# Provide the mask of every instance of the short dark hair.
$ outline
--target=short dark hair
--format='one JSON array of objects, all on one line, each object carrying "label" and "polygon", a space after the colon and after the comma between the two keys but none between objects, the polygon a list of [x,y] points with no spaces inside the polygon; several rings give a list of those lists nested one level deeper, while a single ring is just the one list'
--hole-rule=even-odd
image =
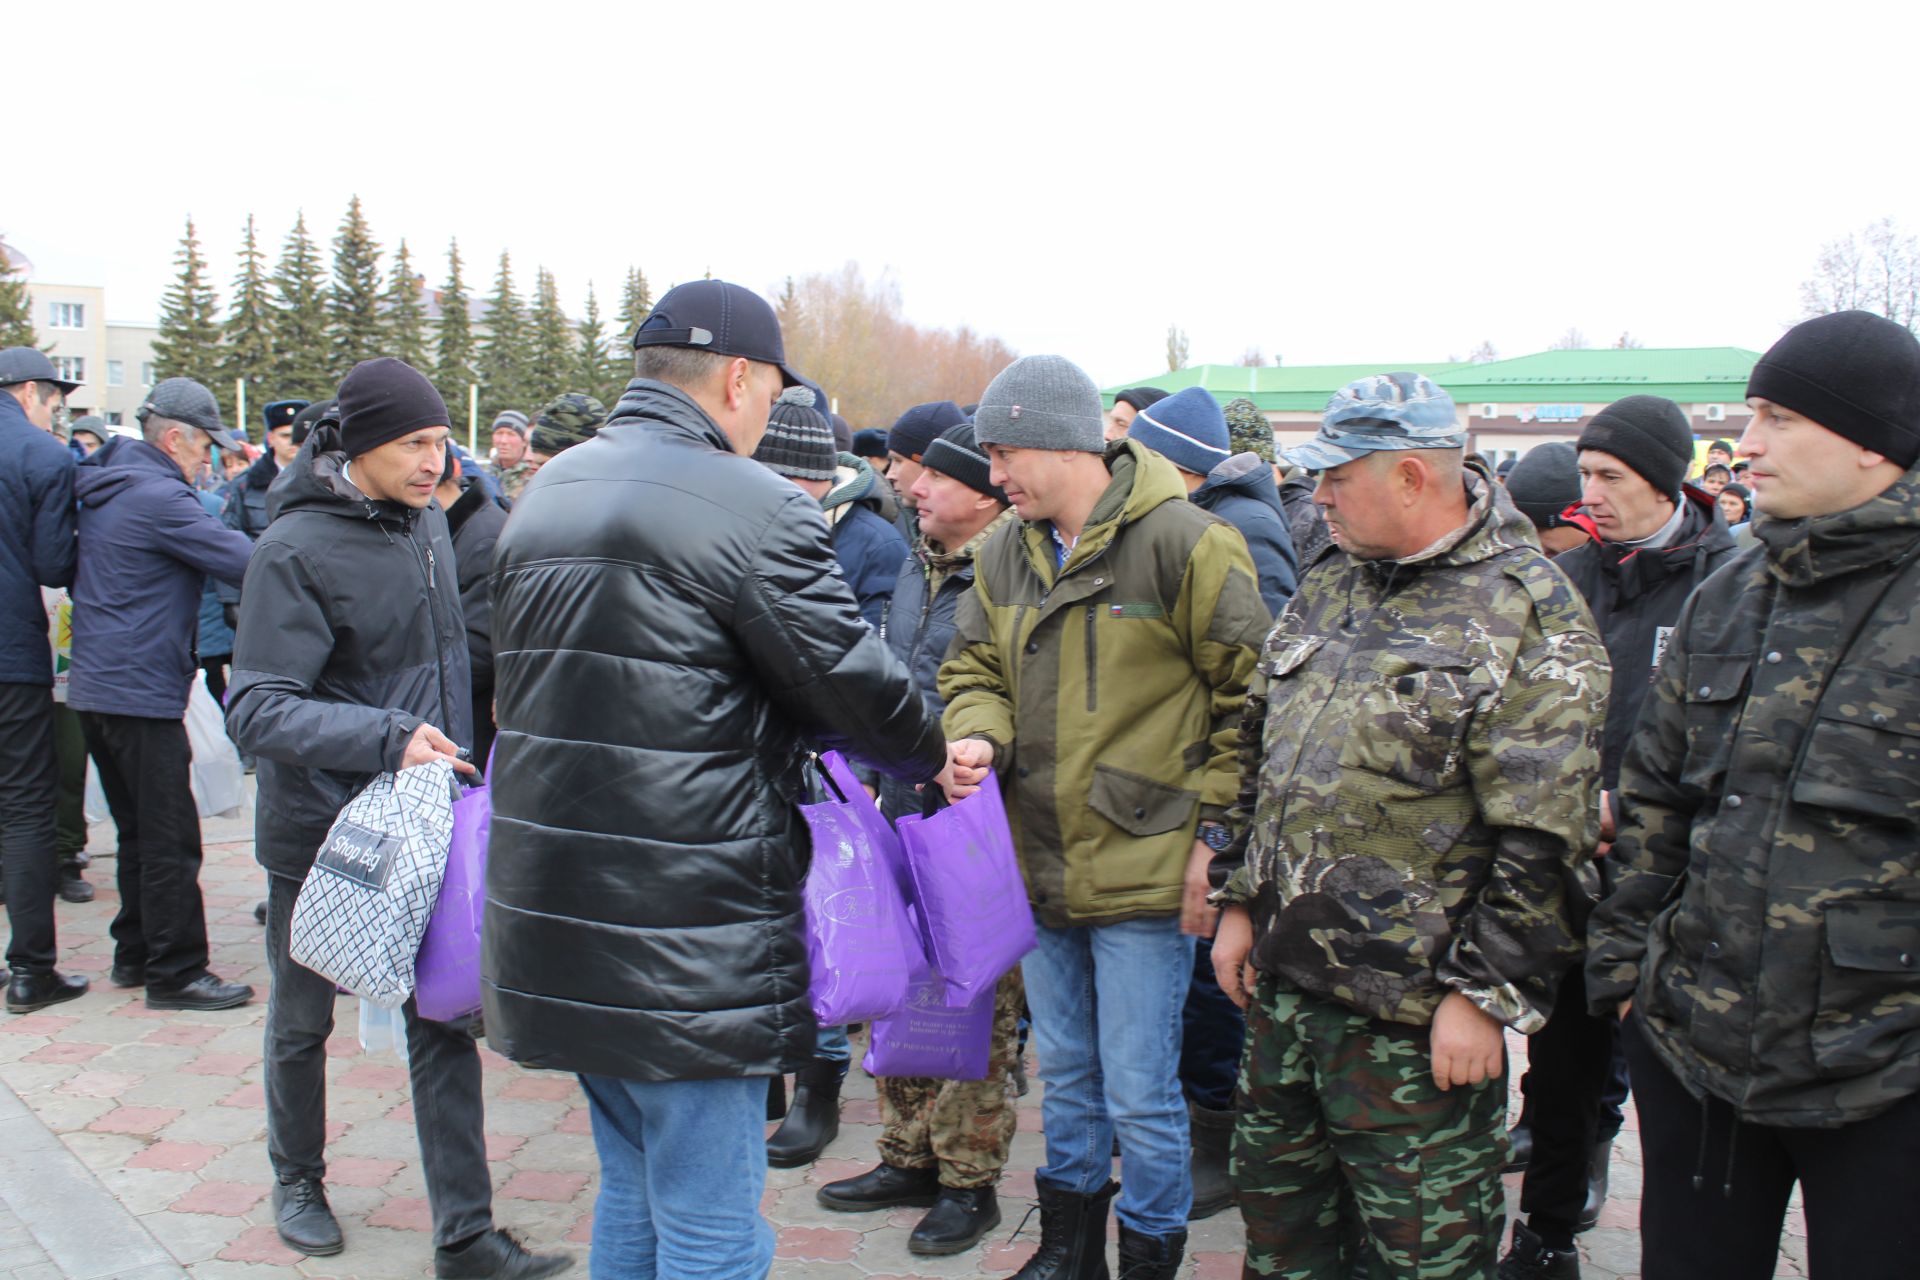
[{"label": "short dark hair", "polygon": [[688,390],[703,386],[731,361],[732,357],[708,350],[662,344],[639,347],[636,352],[635,371],[637,377],[659,381]]}]

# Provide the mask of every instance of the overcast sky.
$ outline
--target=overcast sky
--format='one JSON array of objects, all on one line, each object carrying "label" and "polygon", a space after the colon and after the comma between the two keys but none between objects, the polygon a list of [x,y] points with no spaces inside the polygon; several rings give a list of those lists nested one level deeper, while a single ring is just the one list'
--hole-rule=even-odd
[{"label": "overcast sky", "polygon": [[1252,345],[1293,364],[1440,360],[1490,338],[1504,356],[1541,349],[1572,325],[1603,346],[1626,330],[1649,346],[1768,345],[1798,314],[1798,289],[1824,242],[1888,214],[1920,230],[1912,80],[1916,11],[1905,4],[1749,6],[1690,4],[1157,5],[639,4],[103,4],[16,5],[7,20],[9,152],[0,233],[34,260],[41,280],[106,285],[110,319],[152,320],[186,216],[196,218],[224,302],[244,217],[255,214],[272,258],[299,209],[326,240],[356,192],[384,248],[406,236],[430,282],[441,280],[448,238],[458,236],[477,294],[505,247],[524,285],[545,264],[575,314],[591,278],[610,311],[629,263],[656,285],[712,273],[757,288],[854,260],[897,281],[911,319],[996,333],[1020,351],[1066,353],[1105,385],[1161,371],[1168,323],[1189,331],[1192,362],[1231,361]]}]

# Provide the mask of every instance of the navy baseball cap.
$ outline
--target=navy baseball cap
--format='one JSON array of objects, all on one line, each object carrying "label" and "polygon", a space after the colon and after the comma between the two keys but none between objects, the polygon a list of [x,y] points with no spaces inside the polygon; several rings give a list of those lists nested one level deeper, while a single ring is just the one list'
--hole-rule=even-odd
[{"label": "navy baseball cap", "polygon": [[69,394],[82,384],[58,377],[50,359],[35,347],[19,346],[0,350],[0,385],[11,385],[25,382],[44,381],[58,385],[64,394]]},{"label": "navy baseball cap", "polygon": [[144,424],[150,416],[158,416],[199,428],[206,433],[222,448],[244,450],[245,441],[224,426],[215,397],[204,385],[190,378],[175,377],[163,380],[152,388],[147,398],[135,412],[136,420]]},{"label": "navy baseball cap", "polygon": [[719,354],[743,358],[779,367],[785,387],[803,385],[802,380],[787,366],[777,315],[763,298],[742,286],[719,280],[702,280],[674,286],[656,304],[632,337],[632,346],[667,345],[709,350]]}]

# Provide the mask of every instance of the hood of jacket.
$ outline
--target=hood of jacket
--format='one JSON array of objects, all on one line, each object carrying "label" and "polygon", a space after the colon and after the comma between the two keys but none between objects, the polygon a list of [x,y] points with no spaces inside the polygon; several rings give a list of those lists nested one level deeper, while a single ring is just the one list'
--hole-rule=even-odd
[{"label": "hood of jacket", "polygon": [[1430,545],[1406,557],[1363,561],[1364,567],[1370,574],[1390,581],[1413,569],[1467,567],[1522,547],[1538,547],[1537,535],[1529,518],[1514,505],[1504,486],[1498,485],[1479,466],[1467,464],[1464,479],[1470,502],[1466,522]]},{"label": "hood of jacket", "polygon": [[834,523],[842,513],[838,509],[855,504],[865,505],[884,517],[888,515],[880,493],[879,477],[868,462],[851,453],[843,452],[837,456],[833,486],[819,503],[828,514],[829,524]]},{"label": "hood of jacket", "polygon": [[260,457],[252,462],[240,479],[240,483],[243,488],[264,492],[269,489],[280,472],[280,468],[270,447],[263,451]]},{"label": "hood of jacket", "polygon": [[313,431],[299,453],[277,478],[268,493],[269,522],[289,512],[315,509],[341,517],[406,525],[415,513],[403,504],[369,498],[347,479],[347,458],[341,445],[339,424],[325,420]]},{"label": "hood of jacket", "polygon": [[171,483],[191,488],[183,474],[171,458],[143,439],[116,436],[92,455],[76,464],[74,487],[76,499],[83,505],[96,508],[134,487],[154,483]]},{"label": "hood of jacket", "polygon": [[[1070,569],[1104,551],[1124,526],[1137,522],[1163,503],[1186,500],[1189,496],[1179,470],[1170,461],[1128,438],[1109,445],[1103,457],[1111,476],[1109,484],[1096,502],[1079,537],[1061,570]],[[1045,582],[1056,577],[1052,532],[1048,521],[1026,522],[1022,535],[1028,557]]]},{"label": "hood of jacket", "polygon": [[1213,469],[1200,487],[1192,493],[1191,500],[1204,509],[1213,509],[1213,504],[1228,495],[1239,495],[1251,498],[1269,507],[1284,518],[1285,512],[1271,466],[1254,453],[1246,452],[1231,456]]},{"label": "hood of jacket", "polygon": [[1800,589],[1826,579],[1883,564],[1910,547],[1920,534],[1920,467],[1915,467],[1876,497],[1843,512],[1794,520],[1780,520],[1758,514],[1751,528],[1764,547],[1768,572],[1783,585]]}]

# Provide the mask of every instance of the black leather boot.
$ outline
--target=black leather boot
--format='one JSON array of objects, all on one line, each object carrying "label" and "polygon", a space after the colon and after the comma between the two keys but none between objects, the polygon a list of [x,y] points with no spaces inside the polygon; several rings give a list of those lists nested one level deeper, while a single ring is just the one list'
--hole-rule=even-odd
[{"label": "black leather boot", "polygon": [[1193,1198],[1188,1220],[1202,1220],[1233,1204],[1234,1194],[1229,1175],[1230,1145],[1236,1114],[1231,1111],[1213,1111],[1191,1105],[1190,1113],[1191,1171]]},{"label": "black leather boot", "polygon": [[937,1168],[915,1169],[896,1167],[883,1162],[867,1173],[823,1185],[816,1193],[817,1202],[827,1209],[843,1212],[860,1212],[900,1206],[933,1206],[941,1192]]},{"label": "black leather boot", "polygon": [[1589,1171],[1587,1196],[1575,1228],[1577,1232],[1584,1232],[1596,1226],[1609,1194],[1611,1140],[1597,1143],[1593,1151]]},{"label": "black leather boot", "polygon": [[276,1229],[283,1242],[296,1251],[311,1256],[327,1256],[339,1253],[344,1247],[343,1235],[327,1200],[322,1182],[318,1179],[308,1178],[275,1183],[272,1201],[276,1219]]},{"label": "black leather boot", "polygon": [[975,1188],[940,1187],[937,1200],[910,1235],[908,1246],[910,1252],[917,1255],[938,1256],[957,1254],[970,1249],[1001,1222],[996,1186],[989,1185]]},{"label": "black leather boot", "polygon": [[1540,1237],[1523,1224],[1516,1222],[1513,1227],[1511,1248],[1498,1265],[1497,1280],[1579,1280],[1580,1271],[1577,1251],[1572,1249],[1558,1250],[1548,1247]]},{"label": "black leather boot", "polygon": [[52,969],[40,972],[11,971],[6,994],[6,1008],[9,1013],[24,1014],[85,995],[89,988],[89,980],[83,977],[66,975]]},{"label": "black leather boot", "polygon": [[1182,1231],[1163,1236],[1152,1236],[1134,1232],[1122,1223],[1120,1227],[1118,1260],[1119,1280],[1174,1280],[1182,1262],[1187,1233]]},{"label": "black leather boot", "polygon": [[1110,1182],[1101,1191],[1088,1195],[1075,1194],[1043,1183],[1036,1183],[1042,1235],[1039,1251],[1014,1275],[1013,1280],[1111,1280],[1105,1258],[1106,1224],[1109,1204],[1120,1188],[1118,1183]]},{"label": "black leather boot", "polygon": [[767,1158],[770,1166],[780,1168],[799,1167],[813,1162],[837,1136],[839,1125],[839,1097],[846,1064],[816,1058],[796,1074],[794,1095],[787,1116],[767,1142]]}]

